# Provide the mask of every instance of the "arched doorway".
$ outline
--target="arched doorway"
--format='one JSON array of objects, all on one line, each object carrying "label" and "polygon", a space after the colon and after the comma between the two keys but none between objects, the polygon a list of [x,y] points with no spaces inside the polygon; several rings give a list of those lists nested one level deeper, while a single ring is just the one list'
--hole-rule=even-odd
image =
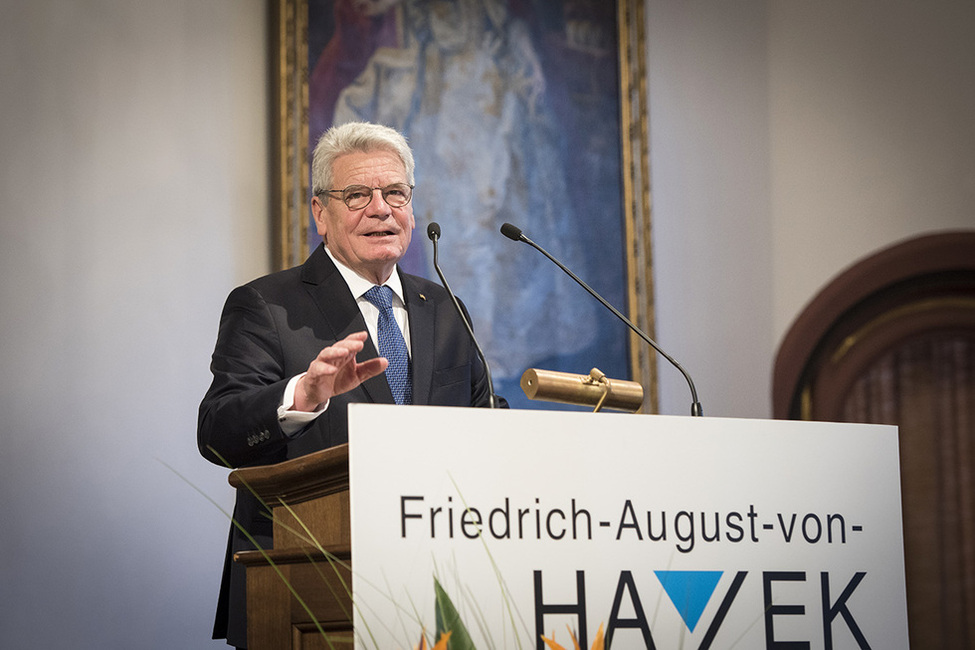
[{"label": "arched doorway", "polygon": [[975,648],[975,230],[925,235],[893,246],[866,258],[838,276],[807,306],[784,338],[776,357],[773,381],[773,411],[775,418],[892,424],[899,427],[904,534],[911,647],[943,650]]}]

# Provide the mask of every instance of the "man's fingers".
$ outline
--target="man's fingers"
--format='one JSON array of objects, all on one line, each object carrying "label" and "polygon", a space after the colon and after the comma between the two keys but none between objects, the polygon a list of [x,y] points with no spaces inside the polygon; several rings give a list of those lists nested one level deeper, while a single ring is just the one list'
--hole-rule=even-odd
[{"label": "man's fingers", "polygon": [[349,368],[351,376],[361,376],[360,382],[384,371],[387,363],[383,358],[382,365],[378,370],[374,369],[372,364],[379,359],[371,359],[366,362],[368,369],[364,375],[360,369],[361,365],[355,362],[355,357],[364,347],[364,343],[368,336],[368,332],[362,331],[352,334],[328,347],[322,349],[310,365],[308,371],[311,381],[318,382],[342,373],[344,369]]},{"label": "man's fingers", "polygon": [[323,349],[319,353],[318,358],[325,360],[342,358],[353,356],[362,350],[364,346],[363,341],[352,341],[344,340]]},{"label": "man's fingers", "polygon": [[379,357],[357,364],[356,368],[357,372],[357,376],[360,382],[380,374],[385,371],[388,366],[388,360],[384,357]]},{"label": "man's fingers", "polygon": [[343,364],[354,357],[357,352],[356,350],[351,350],[336,346],[331,346],[320,351],[314,362],[334,365],[335,364]]},{"label": "man's fingers", "polygon": [[368,336],[367,332],[357,332],[321,350],[317,356],[315,361],[320,361],[330,365],[336,364],[341,365],[345,363],[363,349],[364,343]]}]

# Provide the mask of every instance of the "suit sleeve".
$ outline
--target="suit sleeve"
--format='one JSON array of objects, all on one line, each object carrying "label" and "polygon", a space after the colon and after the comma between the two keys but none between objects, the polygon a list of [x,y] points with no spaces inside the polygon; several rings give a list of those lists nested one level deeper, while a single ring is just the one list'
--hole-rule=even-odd
[{"label": "suit sleeve", "polygon": [[289,377],[284,376],[280,337],[267,304],[256,289],[245,285],[234,290],[228,298],[223,311],[211,364],[213,380],[200,406],[198,424],[198,444],[201,454],[208,460],[218,465],[234,467],[274,463],[284,459],[287,438],[279,425],[277,412]]}]

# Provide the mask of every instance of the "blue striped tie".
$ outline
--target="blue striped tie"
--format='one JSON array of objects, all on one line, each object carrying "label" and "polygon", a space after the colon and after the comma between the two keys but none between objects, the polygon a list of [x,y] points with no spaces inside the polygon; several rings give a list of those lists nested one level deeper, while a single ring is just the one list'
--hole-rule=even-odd
[{"label": "blue striped tie", "polygon": [[378,332],[378,341],[379,353],[388,360],[389,364],[385,373],[396,404],[412,404],[412,372],[410,359],[403,335],[393,315],[392,302],[392,289],[387,286],[374,286],[363,295],[371,303],[379,309]]}]

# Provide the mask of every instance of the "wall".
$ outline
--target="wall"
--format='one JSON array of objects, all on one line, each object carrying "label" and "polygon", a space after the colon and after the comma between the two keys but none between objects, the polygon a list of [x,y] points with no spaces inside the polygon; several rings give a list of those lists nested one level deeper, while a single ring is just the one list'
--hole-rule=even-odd
[{"label": "wall", "polygon": [[872,0],[852,3],[829,0],[813,4],[800,2],[770,3],[770,81],[773,236],[775,256],[774,331],[779,340],[795,316],[814,293],[838,272],[870,252],[921,232],[955,228],[975,228],[975,38],[975,3]]},{"label": "wall", "polygon": [[266,42],[264,0],[90,0],[5,2],[0,27],[0,269],[0,414],[0,493],[3,497],[0,533],[0,646],[7,648],[226,648],[209,639],[228,521],[208,496],[226,509],[233,503],[225,472],[204,462],[195,449],[195,409],[209,381],[208,364],[222,302],[232,285],[268,270]]},{"label": "wall", "polygon": [[[753,0],[731,3],[667,1],[651,0],[648,5],[649,96],[654,270],[657,341],[691,373],[706,415],[768,417],[769,373],[773,337],[771,328],[773,265],[769,197],[769,123],[765,3]],[[691,400],[682,376],[663,362],[659,368],[661,414],[689,414]]]},{"label": "wall", "polygon": [[[857,260],[904,238],[929,231],[975,227],[975,66],[975,46],[971,37],[975,5],[949,1],[889,0],[804,2],[748,0],[729,4],[697,0],[648,0],[649,73],[657,338],[694,376],[706,414],[762,418],[770,415],[770,374],[777,344],[808,301],[832,278]],[[683,379],[668,367],[660,367],[662,413],[687,413],[689,401]]]}]

